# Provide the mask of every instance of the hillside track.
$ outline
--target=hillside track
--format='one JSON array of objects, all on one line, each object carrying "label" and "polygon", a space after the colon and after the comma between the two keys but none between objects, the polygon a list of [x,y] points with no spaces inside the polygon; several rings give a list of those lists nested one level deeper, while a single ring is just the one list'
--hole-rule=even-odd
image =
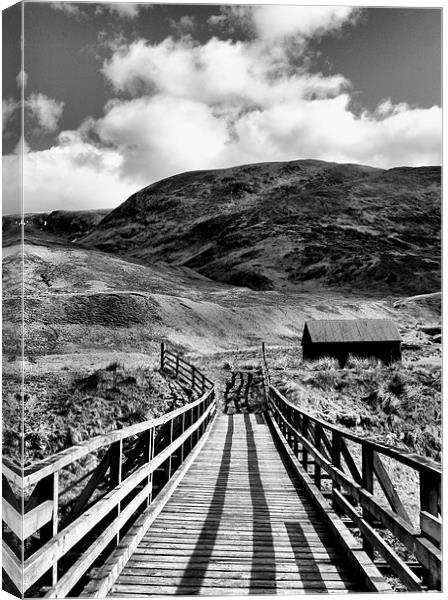
[{"label": "hillside track", "polygon": [[362,584],[355,579],[334,539],[320,519],[318,513],[299,483],[286,468],[262,414],[218,415],[206,444],[162,511],[142,540],[122,571],[109,594],[114,597],[161,595],[193,595],[339,593],[363,590]]}]

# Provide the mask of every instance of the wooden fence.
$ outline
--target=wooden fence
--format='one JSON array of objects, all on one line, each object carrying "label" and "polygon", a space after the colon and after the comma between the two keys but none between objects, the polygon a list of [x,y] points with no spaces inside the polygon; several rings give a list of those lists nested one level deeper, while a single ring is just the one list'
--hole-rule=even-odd
[{"label": "wooden fence", "polygon": [[62,451],[23,470],[7,459],[3,459],[3,574],[6,588],[14,594],[31,597],[44,592],[46,597],[64,597],[68,595],[78,595],[86,583],[85,574],[91,569],[102,564],[142,512],[151,505],[204,434],[216,411],[214,388],[213,383],[192,365],[168,350],[162,344],[161,371],[174,377],[196,397],[188,404],[159,417],[95,437]]},{"label": "wooden fence", "polygon": [[[441,590],[441,465],[433,460],[411,453],[405,452],[359,436],[342,428],[315,417],[299,408],[282,395],[271,383],[263,346],[263,371],[269,411],[281,442],[293,453],[318,490],[327,490],[326,495],[331,498],[334,509],[341,515],[348,517],[361,534],[364,548],[377,564],[396,576],[409,591]],[[416,474],[419,497],[419,524],[413,523],[401,499],[391,475],[391,466],[399,464]],[[399,545],[409,555],[404,559]]]}]

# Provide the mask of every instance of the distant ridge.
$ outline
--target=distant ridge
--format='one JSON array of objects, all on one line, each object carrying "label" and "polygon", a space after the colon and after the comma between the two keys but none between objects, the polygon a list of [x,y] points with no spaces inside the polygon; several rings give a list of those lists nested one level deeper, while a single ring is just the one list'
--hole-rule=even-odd
[{"label": "distant ridge", "polygon": [[142,259],[148,264],[160,262],[189,267],[213,280],[260,290],[298,290],[330,287],[379,294],[417,294],[440,290],[440,167],[402,167],[385,170],[362,165],[329,163],[316,160],[299,160],[288,162],[264,163],[217,170],[186,172],[157,182],[139,191],[93,226],[82,242],[105,251]]}]

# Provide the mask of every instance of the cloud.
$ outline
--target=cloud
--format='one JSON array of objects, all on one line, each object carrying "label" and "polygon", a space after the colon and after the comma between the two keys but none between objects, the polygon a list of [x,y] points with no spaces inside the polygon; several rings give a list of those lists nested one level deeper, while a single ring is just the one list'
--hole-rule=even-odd
[{"label": "cloud", "polygon": [[341,6],[286,6],[266,5],[257,7],[247,7],[251,14],[254,26],[258,36],[264,39],[271,39],[295,36],[306,38],[319,36],[337,31],[344,25],[354,23],[360,14],[359,9]]},{"label": "cloud", "polygon": [[110,105],[105,117],[95,123],[95,130],[100,140],[106,144],[111,144],[116,148],[123,158],[122,170],[123,174],[145,180],[153,180],[180,170],[198,169],[217,161],[228,138],[226,122],[213,114],[213,110],[207,105],[192,99],[178,98],[163,94],[150,97],[144,97],[125,102],[117,102]]},{"label": "cloud", "polygon": [[120,17],[131,19],[136,18],[139,14],[140,8],[141,8],[138,4],[128,3],[113,3],[101,5],[105,8],[112,13],[114,13]]},{"label": "cloud", "polygon": [[83,16],[83,14],[79,5],[80,4],[75,4],[67,2],[51,2],[50,5],[53,9],[63,12],[68,15],[75,17],[79,17]]},{"label": "cloud", "polygon": [[22,87],[26,87],[28,79],[28,74],[24,71],[22,70],[17,74],[16,79],[17,86],[20,90]]},{"label": "cloud", "polygon": [[2,206],[3,214],[20,214],[22,211],[22,162],[21,158],[22,154],[22,142],[20,141],[17,145],[13,154],[7,155],[2,157]]},{"label": "cloud", "polygon": [[143,40],[121,47],[103,67],[103,73],[117,91],[126,91],[136,96],[143,93],[160,92],[175,96],[193,98],[211,104],[241,102],[245,105],[277,103],[288,97],[300,97],[306,95],[332,95],[349,86],[349,81],[340,75],[324,77],[320,74],[312,74],[298,67],[292,72],[286,54],[280,49],[276,52],[270,52],[263,44],[225,41],[213,38],[203,45],[197,45],[190,37],[176,41],[170,38],[157,45],[150,45]]},{"label": "cloud", "polygon": [[36,119],[40,131],[44,133],[52,133],[57,130],[59,121],[62,116],[64,104],[64,102],[59,102],[41,93],[34,93],[26,100],[25,104],[32,116]]},{"label": "cloud", "polygon": [[60,11],[79,20],[88,18],[92,13],[90,9],[93,5],[94,9],[93,14],[99,16],[108,13],[120,18],[131,19],[138,17],[140,10],[150,7],[141,4],[127,3],[103,3],[95,5],[85,2],[85,7],[78,3],[62,2],[51,2],[50,5],[53,9]]},{"label": "cloud", "polygon": [[182,36],[192,34],[196,28],[197,25],[194,17],[188,15],[184,15],[178,20],[173,19],[169,19],[169,26],[177,35]]},{"label": "cloud", "polygon": [[[118,175],[123,158],[118,152],[112,149],[99,148],[82,140],[78,132],[64,132],[59,138],[58,145],[42,151],[26,151],[23,158],[24,196],[24,212],[49,211],[56,209],[76,210],[113,207],[119,204],[145,182],[135,179],[129,182]],[[20,154],[16,153],[3,157],[3,204],[5,213],[17,212],[19,193],[18,186],[20,170]]]},{"label": "cloud", "polygon": [[231,34],[237,31],[243,31],[252,37],[272,42],[278,40],[295,37],[296,41],[309,39],[313,37],[319,37],[325,34],[332,34],[338,31],[345,25],[355,23],[362,13],[361,9],[352,7],[336,6],[301,6],[275,5],[271,4],[262,6],[227,6],[221,7],[219,14],[209,17],[208,22],[210,26],[226,30]]},{"label": "cloud", "polygon": [[2,128],[3,134],[7,128],[9,123],[20,106],[20,102],[15,100],[15,99],[10,97],[2,100]]},{"label": "cloud", "polygon": [[[223,27],[223,19],[233,17],[235,25],[251,28],[252,34],[239,41],[212,37],[202,44],[180,33],[178,39],[168,37],[156,45],[142,39],[133,42],[117,41],[109,47],[110,58],[103,63],[102,73],[117,97],[107,102],[102,118],[86,120],[76,131],[62,131],[54,147],[39,151],[28,150],[24,158],[27,211],[36,209],[112,207],[118,204],[134,191],[156,180],[187,170],[217,168],[247,163],[312,158],[341,162],[361,163],[386,168],[402,165],[415,166],[441,163],[441,107],[419,108],[383,99],[374,111],[352,110],[352,85],[343,74],[328,76],[311,71],[307,59],[309,40],[315,36],[341,31],[345,24],[350,24],[360,15],[354,9],[339,7],[314,8],[265,6],[255,7],[239,6],[226,9],[216,16],[215,25]],[[55,132],[64,105],[41,94],[35,94],[26,102],[41,127]],[[15,158],[6,157],[6,164]]]},{"label": "cloud", "polygon": [[[187,103],[195,103],[195,112],[188,115],[191,140],[198,139],[194,132],[200,132],[201,146],[210,144],[210,152],[195,150],[192,154],[203,161],[203,168],[266,160],[290,160],[296,158],[318,158],[351,162],[364,162],[380,167],[437,163],[440,159],[440,108],[416,109],[402,103],[393,105],[390,99],[382,102],[374,112],[365,111],[358,117],[351,111],[350,82],[340,74],[329,77],[307,71],[305,67],[292,67],[282,46],[272,53],[272,47],[258,41],[234,42],[213,38],[201,46],[187,37],[176,41],[169,37],[156,46],[141,40],[120,48],[104,66],[103,73],[118,91],[130,93],[139,99],[117,101],[103,119],[99,128],[100,138],[113,120],[119,127],[114,127],[116,137],[105,136],[105,141],[120,146],[122,138],[127,140],[124,147],[134,158],[124,163],[134,171],[155,179],[157,170],[161,176],[199,166],[185,151],[185,138],[175,134],[183,129],[180,123],[172,124],[176,112],[182,115]],[[154,136],[152,121],[158,119],[157,130],[165,132],[160,136]],[[135,136],[139,140],[135,150],[130,149]],[[156,116],[149,108],[156,103],[158,107]],[[211,115],[213,119],[202,121],[203,114]],[[317,28],[316,20],[305,29]],[[144,161],[135,160],[141,151]],[[163,102],[150,100],[163,97]]]}]

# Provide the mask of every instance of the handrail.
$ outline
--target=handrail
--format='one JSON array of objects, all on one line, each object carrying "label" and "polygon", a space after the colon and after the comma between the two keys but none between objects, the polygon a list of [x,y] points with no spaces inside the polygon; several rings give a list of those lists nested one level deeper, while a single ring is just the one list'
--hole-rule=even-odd
[{"label": "handrail", "polygon": [[20,468],[7,458],[3,458],[3,471],[19,488],[24,489],[35,484],[45,477],[63,468],[89,454],[104,447],[108,447],[115,442],[121,441],[142,433],[150,429],[161,426],[198,405],[202,402],[202,397],[184,406],[174,410],[159,417],[144,421],[104,434],[99,435],[63,450],[47,458],[43,459],[24,469]]},{"label": "handrail", "polygon": [[442,467],[440,463],[428,457],[398,449],[393,446],[377,442],[367,437],[362,437],[342,427],[332,424],[305,411],[299,408],[284,396],[280,393],[278,389],[271,385],[271,389],[275,395],[282,399],[285,404],[297,411],[311,422],[323,426],[329,431],[341,434],[348,440],[358,443],[370,448],[398,461],[420,472],[424,472],[429,476],[441,477]]},{"label": "handrail", "polygon": [[[182,407],[158,417],[95,437],[38,462],[22,470],[5,458],[3,463],[3,511],[5,571],[12,584],[10,592],[22,594],[28,590],[31,595],[46,587],[49,596],[64,597],[83,580],[84,575],[99,557],[105,558],[105,551],[109,555],[119,542],[121,534],[157,496],[192,451],[207,430],[216,412],[214,385],[200,370],[161,345],[161,371],[176,378],[199,397]],[[66,492],[58,486],[67,475],[64,470],[88,455],[98,456],[98,464],[80,490],[70,503],[62,506],[59,499]],[[16,497],[14,487],[22,494],[32,486],[34,488],[22,511],[20,498]],[[82,543],[82,551],[73,551]],[[176,367],[182,364],[182,374]],[[23,563],[20,558],[25,551]]]},{"label": "handrail", "polygon": [[[323,489],[323,470],[331,483],[330,495],[335,509],[349,517],[361,533],[365,550],[373,557],[373,549],[377,550],[408,590],[441,589],[441,465],[434,460],[411,453],[362,437],[310,414],[294,404],[279,392],[270,381],[265,352],[263,347],[262,362],[268,408],[278,427],[283,443],[288,445],[300,460],[307,474],[309,467],[317,489]],[[420,519],[419,526],[413,524],[389,474],[380,457],[385,456],[413,469],[419,476]],[[396,553],[376,530],[387,529],[415,556],[422,569],[423,575],[422,581]],[[357,466],[358,461],[347,441],[357,444],[360,450],[361,466]],[[380,487],[390,507],[386,507],[375,492],[376,484]],[[358,506],[363,510],[361,515],[353,507]]]}]

